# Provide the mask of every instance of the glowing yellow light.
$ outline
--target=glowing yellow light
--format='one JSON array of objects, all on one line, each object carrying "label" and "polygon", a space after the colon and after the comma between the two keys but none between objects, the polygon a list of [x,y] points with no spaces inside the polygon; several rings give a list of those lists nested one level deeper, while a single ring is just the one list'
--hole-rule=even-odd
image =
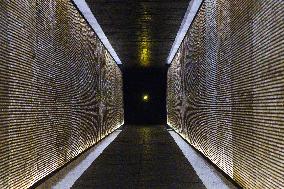
[{"label": "glowing yellow light", "polygon": [[145,8],[143,16],[141,17],[142,25],[143,29],[140,35],[138,40],[140,41],[138,45],[139,53],[140,65],[145,67],[149,66],[150,62],[151,54],[151,37],[150,33],[149,24],[151,21],[151,15],[149,14],[147,9]]},{"label": "glowing yellow light", "polygon": [[149,102],[149,95],[145,94],[144,96],[143,94],[143,101],[147,102],[148,100]]},{"label": "glowing yellow light", "polygon": [[147,38],[148,37],[144,37],[143,36],[142,41],[140,44],[140,61],[142,66],[146,66],[149,65],[150,61],[150,43]]}]

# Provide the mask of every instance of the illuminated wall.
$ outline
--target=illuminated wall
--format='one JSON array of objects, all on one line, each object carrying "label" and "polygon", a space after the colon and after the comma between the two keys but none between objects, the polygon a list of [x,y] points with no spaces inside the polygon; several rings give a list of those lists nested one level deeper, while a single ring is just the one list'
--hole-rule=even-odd
[{"label": "illuminated wall", "polygon": [[76,9],[70,0],[21,0],[13,1],[3,0],[0,4],[0,188],[27,188],[53,171],[61,167],[83,151],[97,142],[123,123],[122,76],[120,71],[113,59]]},{"label": "illuminated wall", "polygon": [[268,188],[284,188],[284,66],[284,0],[205,0],[177,53],[168,72],[168,88],[167,95],[168,124],[179,133],[191,144],[244,188],[257,188],[261,189]]}]

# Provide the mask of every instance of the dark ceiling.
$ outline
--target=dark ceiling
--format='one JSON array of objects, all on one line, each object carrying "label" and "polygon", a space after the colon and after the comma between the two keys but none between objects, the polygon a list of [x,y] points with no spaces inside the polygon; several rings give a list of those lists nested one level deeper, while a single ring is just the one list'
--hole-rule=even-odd
[{"label": "dark ceiling", "polygon": [[116,51],[124,66],[129,67],[137,66],[150,67],[157,67],[164,66],[177,33],[189,3],[189,0],[86,0],[90,8],[109,40],[115,51]]}]

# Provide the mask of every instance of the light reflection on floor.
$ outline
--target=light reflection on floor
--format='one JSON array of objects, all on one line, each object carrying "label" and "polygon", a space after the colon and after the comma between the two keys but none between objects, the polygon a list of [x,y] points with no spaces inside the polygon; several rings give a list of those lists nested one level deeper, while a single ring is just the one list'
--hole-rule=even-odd
[{"label": "light reflection on floor", "polygon": [[230,182],[220,173],[211,165],[188,144],[175,132],[173,131],[169,131],[169,132],[174,139],[177,144],[194,169],[197,174],[207,189],[235,189],[238,187],[236,187]]},{"label": "light reflection on floor", "polygon": [[[117,130],[103,140],[87,152],[81,156],[65,168],[60,171],[55,175],[49,179],[44,183],[37,188],[39,189],[44,188],[63,189],[61,188],[67,189],[71,188],[74,183],[95,160],[112,141],[117,137],[121,130]],[[171,135],[175,141],[198,175],[207,189],[236,189],[236,187],[230,182],[201,156],[176,133],[172,130],[168,130]]]},{"label": "light reflection on floor", "polygon": [[116,130],[111,134],[96,145],[87,152],[82,155],[77,159],[66,167],[61,170],[53,176],[38,187],[36,188],[39,189],[44,189],[48,188],[57,189],[67,189],[71,188],[74,183],[95,160],[103,151],[118,135],[121,131],[122,130]]}]

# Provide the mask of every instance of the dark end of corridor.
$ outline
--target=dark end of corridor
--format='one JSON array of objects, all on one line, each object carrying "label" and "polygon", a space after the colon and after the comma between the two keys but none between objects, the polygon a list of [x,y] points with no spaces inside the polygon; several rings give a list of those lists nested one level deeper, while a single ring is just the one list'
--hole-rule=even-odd
[{"label": "dark end of corridor", "polygon": [[[145,124],[166,124],[166,90],[167,72],[168,66],[165,65],[164,67],[140,68],[136,68],[122,67],[123,77],[124,104],[125,118],[125,124],[134,124],[138,125]],[[147,100],[143,99],[146,94]]]}]

